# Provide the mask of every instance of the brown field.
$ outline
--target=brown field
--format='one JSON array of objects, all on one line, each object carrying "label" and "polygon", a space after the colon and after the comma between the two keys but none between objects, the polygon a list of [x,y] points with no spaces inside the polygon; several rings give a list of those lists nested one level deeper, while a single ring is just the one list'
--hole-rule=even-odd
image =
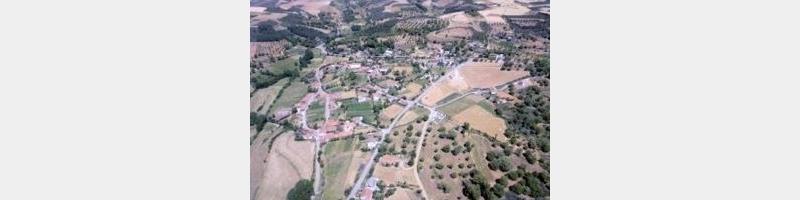
[{"label": "brown field", "polygon": [[469,86],[462,76],[458,72],[456,73],[449,74],[445,77],[443,77],[443,80],[436,82],[428,91],[422,98],[422,103],[428,106],[432,106],[436,104],[436,103],[454,93],[459,92],[467,91],[469,88]]},{"label": "brown field", "polygon": [[374,176],[383,181],[386,185],[393,184],[397,185],[404,183],[411,185],[417,185],[417,183],[414,174],[414,170],[411,168],[407,169],[403,169],[399,167],[393,167],[395,166],[388,167],[382,166],[384,165],[377,164],[373,173]]},{"label": "brown field", "polygon": [[495,116],[494,114],[478,105],[474,105],[452,117],[452,119],[460,124],[466,122],[470,124],[471,128],[484,132],[491,136],[495,137],[499,140],[504,142],[507,139],[504,134],[506,127],[504,120]]},{"label": "brown field", "polygon": [[380,117],[387,120],[398,116],[396,115],[401,112],[403,108],[403,106],[397,104],[393,104],[389,106],[382,111],[381,112]]},{"label": "brown field", "polygon": [[254,195],[255,199],[285,199],[288,192],[294,185],[298,181],[302,179],[310,179],[313,171],[313,164],[314,148],[312,143],[308,141],[294,141],[294,132],[287,132],[275,139],[270,153],[267,160],[266,167],[262,182]]},{"label": "brown field", "polygon": [[410,123],[417,119],[417,118],[421,116],[415,112],[411,112],[409,111],[404,114],[397,123],[398,125],[402,125]]},{"label": "brown field", "polygon": [[251,186],[250,190],[252,196],[257,190],[261,184],[263,179],[267,161],[268,157],[268,145],[271,138],[275,135],[282,131],[277,124],[267,123],[262,131],[257,133],[258,135],[254,138],[252,138],[256,135],[255,128],[251,128],[251,140],[250,163],[250,177],[251,175],[250,182]]},{"label": "brown field", "polygon": [[289,9],[295,6],[299,6],[302,10],[311,14],[316,15],[323,11],[328,12],[336,12],[336,9],[330,6],[330,2],[333,0],[281,0],[278,4],[280,8],[285,9]]},{"label": "brown field", "polygon": [[356,98],[357,96],[357,94],[355,90],[348,90],[350,91],[345,91],[339,92],[336,94],[339,99],[343,99]]},{"label": "brown field", "polygon": [[258,13],[250,13],[256,15],[250,19],[250,23],[252,27],[253,26],[257,25],[261,22],[270,21],[274,21],[280,23],[281,23],[279,19],[280,19],[289,14],[285,13],[279,13],[271,12],[267,13],[262,12]]},{"label": "brown field", "polygon": [[287,83],[289,79],[282,79],[275,84],[269,87],[260,89],[255,92],[250,99],[250,112],[257,112],[262,114],[266,114],[267,110],[277,97],[278,93]]},{"label": "brown field", "polygon": [[[453,140],[438,138],[438,131],[434,131],[439,127],[434,126],[432,132],[426,137],[425,144],[419,157],[424,161],[418,164],[423,167],[419,171],[420,178],[429,198],[432,199],[452,199],[463,198],[461,180],[468,180],[461,177],[459,173],[466,173],[474,169],[467,166],[468,164],[473,163],[472,157],[470,161],[465,160],[471,154],[464,152],[455,156],[450,153],[445,153],[440,150],[443,146],[453,144]],[[458,134],[454,141],[459,145],[463,145],[466,140],[465,134]],[[448,186],[450,191],[446,193],[436,187],[439,182]],[[434,167],[438,163],[445,165],[441,170]],[[440,156],[439,162],[433,159],[436,154]],[[459,175],[453,178],[449,175],[452,173]],[[459,168],[457,164],[464,164],[464,168]],[[447,167],[447,165],[453,165],[452,169]],[[440,179],[438,175],[443,175]]]},{"label": "brown field", "polygon": [[382,12],[392,13],[399,12],[402,4],[408,4],[408,1],[406,0],[394,0],[392,3],[384,7],[384,11]]},{"label": "brown field", "polygon": [[523,70],[511,71],[504,71],[500,70],[501,63],[485,62],[468,62],[459,71],[460,74],[471,88],[492,88],[529,75],[529,72]]},{"label": "brown field", "polygon": [[428,40],[439,42],[449,42],[467,39],[471,37],[473,33],[473,29],[466,27],[455,27],[451,28],[446,28],[442,30],[436,31],[430,33],[426,36]]},{"label": "brown field", "polygon": [[393,195],[392,195],[387,198],[384,199],[389,200],[413,200],[420,199],[419,197],[418,199],[416,192],[413,190],[398,187]]},{"label": "brown field", "polygon": [[404,96],[408,98],[409,99],[411,99],[419,95],[422,89],[422,85],[415,83],[409,83],[405,88],[405,89],[400,92],[402,96]]}]

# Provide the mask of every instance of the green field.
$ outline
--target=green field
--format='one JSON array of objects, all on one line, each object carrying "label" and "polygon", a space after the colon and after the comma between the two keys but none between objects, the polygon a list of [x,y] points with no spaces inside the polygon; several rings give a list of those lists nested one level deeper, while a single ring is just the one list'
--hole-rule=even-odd
[{"label": "green field", "polygon": [[348,168],[349,168],[354,155],[353,154],[357,146],[356,138],[349,138],[347,139],[333,141],[326,144],[324,148],[324,161],[323,174],[325,182],[322,194],[323,199],[330,200],[340,199],[345,196],[344,192],[347,186],[352,183],[347,183],[346,177]]},{"label": "green field", "polygon": [[308,85],[304,83],[298,78],[292,81],[290,85],[284,88],[279,97],[274,101],[272,110],[270,110],[270,113],[274,113],[277,110],[281,108],[293,108],[302,98],[304,96],[308,93]]},{"label": "green field", "polygon": [[308,123],[312,123],[318,121],[324,120],[324,107],[319,101],[315,101],[310,105],[308,110],[307,113]]},{"label": "green field", "polygon": [[357,101],[348,100],[348,101],[343,102],[343,107],[346,108],[346,117],[349,118],[359,116],[363,117],[363,121],[366,123],[375,124],[377,119],[377,114],[373,110],[373,103],[369,101],[360,103],[355,102]]},{"label": "green field", "polygon": [[270,72],[274,74],[282,74],[285,72],[293,70],[297,70],[299,68],[297,65],[299,57],[300,56],[290,56],[288,58],[276,61],[275,63],[270,64],[269,69]]},{"label": "green field", "polygon": [[453,93],[441,100],[437,102],[436,101],[436,105],[440,105],[451,101],[459,97],[464,94],[462,94],[457,92],[455,92]]},{"label": "green field", "polygon": [[492,103],[486,100],[482,100],[477,103],[481,108],[482,108],[490,112],[491,113],[495,113],[495,108],[493,104],[492,106]]},{"label": "green field", "polygon": [[[464,97],[444,106],[439,108],[439,110],[443,112],[447,115],[449,116],[453,116],[466,109],[478,103],[474,101],[467,97]],[[453,98],[448,97],[448,98],[453,99]],[[445,101],[441,101],[439,102],[443,102]]]}]

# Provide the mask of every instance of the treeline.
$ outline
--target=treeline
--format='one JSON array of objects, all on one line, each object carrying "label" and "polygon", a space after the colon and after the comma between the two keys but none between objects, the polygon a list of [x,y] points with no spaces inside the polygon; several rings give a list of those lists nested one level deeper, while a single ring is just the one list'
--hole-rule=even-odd
[{"label": "treeline", "polygon": [[360,36],[379,37],[388,36],[394,33],[392,32],[393,27],[397,24],[398,20],[396,19],[392,19],[384,22],[380,23],[370,26],[364,28],[360,31],[354,33],[355,36]]},{"label": "treeline", "polygon": [[253,86],[256,90],[261,88],[265,88],[270,86],[274,84],[280,80],[284,78],[290,77],[291,78],[299,76],[299,71],[295,70],[287,70],[282,73],[278,74],[274,74],[268,70],[264,70],[252,76],[250,81]]},{"label": "treeline", "polygon": [[267,22],[258,24],[256,28],[251,28],[250,35],[250,42],[259,42],[278,41],[284,39],[292,41],[292,34],[286,30],[282,30],[278,31],[274,29],[274,24]]}]

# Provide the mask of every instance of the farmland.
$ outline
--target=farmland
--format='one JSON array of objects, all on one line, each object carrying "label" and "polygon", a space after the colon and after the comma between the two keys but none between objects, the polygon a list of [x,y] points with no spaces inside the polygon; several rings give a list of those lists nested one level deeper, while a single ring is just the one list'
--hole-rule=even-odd
[{"label": "farmland", "polygon": [[362,152],[357,151],[357,138],[350,138],[331,142],[325,146],[323,161],[324,165],[323,169],[324,173],[323,174],[326,183],[322,194],[324,199],[339,199],[343,197],[347,185],[353,182],[356,176],[355,172],[358,167],[359,161],[363,160]]},{"label": "farmland", "polygon": [[264,115],[270,107],[278,96],[279,93],[288,82],[288,79],[284,78],[273,85],[267,88],[259,89],[252,95],[250,103],[251,112],[258,112]]},{"label": "farmland", "polygon": [[523,70],[507,71],[500,70],[500,63],[476,62],[471,62],[464,65],[459,71],[460,74],[471,88],[492,88],[509,82],[518,79],[528,76],[528,72]]},{"label": "farmland", "polygon": [[421,0],[350,1],[330,0],[252,0],[250,15],[250,83],[251,199],[389,199],[402,200],[435,199],[549,199],[550,132],[549,19],[549,1],[491,0]]},{"label": "farmland", "polygon": [[285,133],[275,139],[267,161],[266,168],[264,171],[263,182],[254,194],[256,198],[275,199],[285,199],[288,191],[293,187],[295,183],[301,179],[310,179],[312,174],[313,154],[313,143],[306,141],[295,141],[292,133]]},{"label": "farmland", "polygon": [[298,80],[290,82],[292,83],[286,87],[280,92],[280,96],[274,101],[272,110],[270,110],[270,113],[274,113],[277,110],[291,110],[294,106],[304,95],[308,93],[308,85]]}]

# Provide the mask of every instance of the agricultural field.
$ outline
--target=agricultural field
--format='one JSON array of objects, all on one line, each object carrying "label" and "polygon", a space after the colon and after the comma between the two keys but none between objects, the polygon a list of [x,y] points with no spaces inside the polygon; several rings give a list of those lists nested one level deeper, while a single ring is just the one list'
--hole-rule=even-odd
[{"label": "agricultural field", "polygon": [[[251,0],[250,5],[250,84],[251,200],[284,199],[390,199],[396,200],[447,199],[473,200],[482,199],[549,199],[550,137],[549,1],[507,0],[390,0],[368,1],[312,0]],[[353,123],[352,118],[360,118],[361,122]]]},{"label": "agricultural field", "polygon": [[289,9],[294,7],[298,7],[302,10],[312,15],[316,15],[322,12],[339,12],[335,8],[331,7],[330,4],[332,0],[281,0],[278,2],[278,6],[283,9]]},{"label": "agricultural field", "polygon": [[459,73],[464,79],[470,88],[493,88],[512,81],[523,78],[529,75],[529,72],[523,70],[505,71],[501,70],[501,63],[481,62],[468,62],[459,71]]},{"label": "agricultural field", "polygon": [[308,88],[309,86],[298,79],[297,79],[293,81],[292,80],[291,84],[286,87],[280,92],[280,96],[275,100],[272,107],[274,108],[270,110],[270,114],[278,110],[291,110],[308,92]]},{"label": "agricultural field", "polygon": [[396,117],[400,112],[403,108],[404,107],[398,104],[392,104],[381,111],[381,115],[380,113],[381,118],[388,119]]},{"label": "agricultural field", "polygon": [[356,173],[360,163],[368,158],[366,154],[358,150],[358,138],[348,138],[330,142],[325,145],[322,164],[324,162],[323,170],[324,186],[322,194],[323,199],[340,199],[344,197],[346,188],[355,181]]},{"label": "agricultural field", "polygon": [[421,93],[422,89],[423,86],[417,83],[408,83],[404,88],[404,89],[399,92],[400,94],[408,99],[412,99],[414,98]]},{"label": "agricultural field", "polygon": [[374,111],[373,106],[373,102],[368,101],[359,103],[351,100],[347,100],[349,101],[344,101],[342,107],[344,108],[347,119],[359,116],[363,118],[363,122],[373,124],[377,123],[377,115]]},{"label": "agricultural field", "polygon": [[251,96],[250,105],[250,112],[257,112],[262,114],[266,114],[269,108],[270,108],[284,86],[288,83],[288,79],[284,78],[273,85],[269,87],[261,89],[256,90],[254,94]]},{"label": "agricultural field", "polygon": [[261,132],[256,132],[255,128],[251,128],[251,135],[250,158],[250,186],[251,195],[254,195],[257,190],[261,187],[266,167],[267,160],[269,157],[270,146],[272,139],[283,131],[277,124],[267,123]]},{"label": "agricultural field", "polygon": [[455,126],[469,123],[472,128],[485,133],[500,140],[505,141],[506,139],[503,133],[504,133],[506,128],[505,121],[501,118],[495,115],[491,104],[480,96],[474,95],[468,95],[441,107],[440,110],[446,114],[452,121]]},{"label": "agricultural field", "polygon": [[282,134],[276,138],[272,145],[267,161],[262,181],[254,193],[254,197],[258,199],[285,199],[288,192],[294,185],[298,181],[302,179],[310,179],[312,174],[313,166],[313,144],[308,141],[298,141],[294,140],[294,134],[290,132]]},{"label": "agricultural field", "polygon": [[316,101],[311,103],[307,112],[307,116],[309,124],[313,124],[317,122],[321,122],[324,118],[324,106],[322,102]]}]

